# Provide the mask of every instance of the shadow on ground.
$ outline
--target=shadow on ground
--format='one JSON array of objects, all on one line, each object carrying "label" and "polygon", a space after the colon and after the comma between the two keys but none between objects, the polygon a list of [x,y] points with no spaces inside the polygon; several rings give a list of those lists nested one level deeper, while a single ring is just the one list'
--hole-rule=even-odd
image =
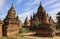
[{"label": "shadow on ground", "polygon": [[59,32],[55,34],[57,35],[55,36],[60,36],[60,32]]},{"label": "shadow on ground", "polygon": [[24,36],[36,37],[51,37],[52,39],[52,36],[50,36],[46,35],[48,36],[44,35],[46,36],[42,35],[31,34],[29,35],[21,35]]}]

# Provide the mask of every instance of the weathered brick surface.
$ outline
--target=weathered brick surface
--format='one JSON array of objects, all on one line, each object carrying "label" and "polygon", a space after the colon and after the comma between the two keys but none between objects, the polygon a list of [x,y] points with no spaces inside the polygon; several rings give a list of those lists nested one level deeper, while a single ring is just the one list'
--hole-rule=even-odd
[{"label": "weathered brick surface", "polygon": [[13,4],[12,5],[12,6],[8,12],[7,16],[6,17],[3,22],[4,22],[2,29],[3,32],[2,33],[3,36],[7,36],[12,35],[18,33],[19,30],[22,26],[21,20],[20,22],[18,15],[17,17],[16,14]]},{"label": "weathered brick surface", "polygon": [[[31,26],[37,26],[37,29],[36,29],[36,34],[40,35],[39,34],[46,34],[46,35],[49,34],[50,35],[50,34],[57,34],[55,33],[56,31],[55,31],[55,25],[54,25],[54,22],[53,19],[50,16],[48,16],[48,14],[46,12],[41,3],[40,3],[40,6],[38,7],[37,12],[36,14],[34,13],[33,16],[31,16],[31,18],[30,18],[30,24],[31,24]],[[45,27],[47,30],[44,30]],[[50,32],[49,30],[51,30]],[[42,28],[42,29],[39,29]],[[52,32],[53,29],[53,32]],[[47,27],[49,27],[47,28]],[[48,29],[48,28],[50,28]],[[48,31],[47,31],[48,30]]]},{"label": "weathered brick surface", "polygon": [[2,24],[0,24],[0,36],[2,36]]}]

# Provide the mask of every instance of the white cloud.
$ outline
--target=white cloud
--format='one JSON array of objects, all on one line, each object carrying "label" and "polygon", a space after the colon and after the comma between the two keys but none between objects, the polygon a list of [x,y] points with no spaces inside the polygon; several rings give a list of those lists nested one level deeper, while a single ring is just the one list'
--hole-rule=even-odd
[{"label": "white cloud", "polygon": [[[56,15],[60,10],[59,6],[60,6],[60,3],[56,1],[59,1],[59,0],[49,0],[44,3],[43,6],[47,6],[47,5],[50,5],[48,8],[52,10],[49,10],[48,14],[49,14],[49,16],[52,16],[53,20],[56,22]],[[50,5],[50,4],[53,4],[53,5]],[[54,2],[55,4],[53,4]],[[56,2],[56,3],[55,2]]]},{"label": "white cloud", "polygon": [[33,15],[33,12],[36,13],[37,7],[32,10],[29,10],[25,12],[18,15],[23,23],[27,15],[28,19],[30,19],[30,16]]},{"label": "white cloud", "polygon": [[6,0],[0,0],[0,8],[1,10]]},{"label": "white cloud", "polygon": [[[5,8],[3,8],[6,1],[7,0],[0,0],[0,19],[3,20],[5,15],[4,12],[5,13],[4,11],[6,10],[2,10]],[[2,15],[3,13],[4,15]]]},{"label": "white cloud", "polygon": [[49,8],[56,8],[60,7],[60,3],[59,2],[53,5],[49,6]]},{"label": "white cloud", "polygon": [[20,17],[24,16],[24,17],[29,15],[31,12],[32,11],[27,11],[29,12],[25,12],[21,14],[20,13]]},{"label": "white cloud", "polygon": [[26,12],[25,12],[21,14],[18,15],[23,23],[27,15],[28,19],[30,19],[30,16],[33,14],[32,11],[28,11]]},{"label": "white cloud", "polygon": [[22,2],[24,0],[17,0],[16,4],[17,3],[18,4]]},{"label": "white cloud", "polygon": [[29,7],[25,9],[25,11],[30,9],[33,5],[40,2],[42,0],[35,0],[35,1],[31,3],[32,2],[25,4],[29,6]]},{"label": "white cloud", "polygon": [[48,2],[47,0],[45,4],[44,2],[44,6],[46,6],[55,2],[59,0],[48,0]]},{"label": "white cloud", "polygon": [[[29,6],[30,7],[25,9],[27,10],[23,9],[27,12],[25,12],[21,14],[19,14],[19,16],[22,21],[23,23],[26,17],[27,15],[29,19],[31,15],[34,15],[32,13],[34,12],[31,10],[29,10],[33,5],[40,2],[42,0],[35,0],[35,1],[31,3],[32,2],[25,4]],[[56,8],[57,9],[52,9],[52,10],[48,12],[50,16],[52,16],[53,19],[56,20],[56,15],[59,10],[60,12],[60,9]],[[42,5],[46,6],[55,2],[59,0],[48,0],[48,2],[47,0],[45,4]],[[49,7],[47,8],[53,8],[59,6],[60,6],[60,3],[55,3],[57,4],[52,5]],[[35,10],[33,11],[37,10],[37,8],[32,10]],[[30,11],[27,11],[28,10]]]},{"label": "white cloud", "polygon": [[35,1],[31,3],[32,2],[25,4],[31,6],[41,1],[39,0],[35,0]]},{"label": "white cloud", "polygon": [[57,15],[56,14],[60,11],[60,7],[59,9],[52,9],[52,10],[48,12],[50,16],[52,16],[53,19],[56,23],[56,17]]}]

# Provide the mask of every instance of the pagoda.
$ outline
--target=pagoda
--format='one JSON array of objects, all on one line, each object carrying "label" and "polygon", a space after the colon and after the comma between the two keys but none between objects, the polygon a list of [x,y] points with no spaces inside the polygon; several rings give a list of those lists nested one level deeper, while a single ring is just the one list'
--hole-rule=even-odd
[{"label": "pagoda", "polygon": [[53,19],[50,17],[48,15],[43,7],[41,2],[40,1],[40,5],[38,9],[36,14],[32,14],[34,15],[30,17],[30,22],[31,26],[36,26],[36,30],[35,28],[36,34],[34,35],[45,36],[54,36],[55,34],[55,29],[54,25],[55,27]]},{"label": "pagoda", "polygon": [[20,21],[18,16],[16,16],[16,14],[13,3],[12,4],[12,5],[8,12],[7,16],[6,17],[3,21],[4,23],[2,28],[3,36],[8,36],[14,34],[16,34],[18,32],[22,25],[21,26],[21,21]]},{"label": "pagoda", "polygon": [[30,27],[30,21],[27,16],[24,23],[25,28],[26,27]]}]

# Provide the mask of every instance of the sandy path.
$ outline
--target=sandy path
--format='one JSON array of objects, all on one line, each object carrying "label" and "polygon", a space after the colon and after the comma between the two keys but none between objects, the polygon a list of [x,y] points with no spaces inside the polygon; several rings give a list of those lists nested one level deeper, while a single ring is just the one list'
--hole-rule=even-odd
[{"label": "sandy path", "polygon": [[60,37],[58,36],[52,37],[54,38],[50,37],[41,37],[31,36],[29,35],[36,33],[34,32],[30,32],[28,33],[24,33],[19,35],[22,36],[26,38],[38,39],[60,39]]}]

